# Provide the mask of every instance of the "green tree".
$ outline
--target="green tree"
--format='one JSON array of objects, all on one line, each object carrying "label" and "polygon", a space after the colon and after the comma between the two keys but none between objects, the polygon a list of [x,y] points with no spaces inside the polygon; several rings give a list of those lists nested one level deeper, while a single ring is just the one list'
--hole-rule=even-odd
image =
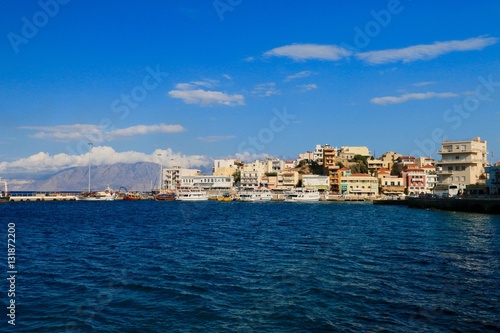
[{"label": "green tree", "polygon": [[239,183],[241,179],[241,172],[242,171],[238,170],[236,171],[232,174],[234,181],[235,184]]}]

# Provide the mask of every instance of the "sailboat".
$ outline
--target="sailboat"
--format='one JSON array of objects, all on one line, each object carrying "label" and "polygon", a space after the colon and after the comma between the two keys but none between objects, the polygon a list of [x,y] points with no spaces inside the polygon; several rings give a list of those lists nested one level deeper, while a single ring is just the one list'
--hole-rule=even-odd
[{"label": "sailboat", "polygon": [[76,196],[76,201],[113,201],[117,198],[117,193],[112,191],[108,184],[106,189],[102,191],[95,192],[91,191],[91,153],[93,145],[90,141],[89,143],[90,149],[89,153],[88,180],[88,191],[81,192],[80,195]]},{"label": "sailboat", "polygon": [[5,188],[4,192],[0,192],[0,202],[7,202],[11,199],[10,198],[7,186],[7,181],[4,180],[4,184]]}]

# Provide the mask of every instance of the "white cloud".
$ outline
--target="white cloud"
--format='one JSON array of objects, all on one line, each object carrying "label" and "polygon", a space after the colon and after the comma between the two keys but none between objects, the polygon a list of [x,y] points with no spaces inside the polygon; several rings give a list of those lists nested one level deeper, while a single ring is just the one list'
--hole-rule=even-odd
[{"label": "white cloud", "polygon": [[448,92],[443,93],[429,92],[424,93],[410,93],[404,94],[400,96],[390,96],[371,98],[370,102],[381,105],[394,104],[402,103],[406,102],[410,100],[421,100],[433,98],[445,98],[456,97],[460,95],[454,93]]},{"label": "white cloud", "polygon": [[422,82],[414,83],[413,86],[418,87],[426,86],[429,85],[433,85],[437,83],[433,81],[424,81],[426,82]]},{"label": "white cloud", "polygon": [[99,142],[110,141],[138,135],[146,135],[152,133],[177,133],[185,131],[184,127],[180,125],[159,124],[153,125],[138,125],[125,128],[107,131],[105,126],[86,124],[73,124],[71,125],[45,126],[29,126],[19,127],[22,129],[34,130],[39,131],[29,136],[33,138],[64,142],[82,140],[89,140],[95,142]]},{"label": "white cloud", "polygon": [[287,57],[296,61],[315,60],[320,60],[337,61],[349,56],[353,53],[346,49],[336,45],[301,44],[292,44],[275,48],[269,51],[265,52],[264,56],[270,56]]},{"label": "white cloud", "polygon": [[264,83],[256,85],[253,90],[252,93],[257,95],[261,97],[267,97],[272,95],[276,95],[280,93],[276,88],[276,84],[274,82],[270,82],[268,83]]},{"label": "white cloud", "polygon": [[314,72],[308,71],[302,71],[295,74],[289,75],[283,80],[286,82],[296,79],[298,79],[308,77],[315,74]]},{"label": "white cloud", "polygon": [[267,158],[272,157],[268,154],[264,153],[258,153],[260,154],[255,153],[251,153],[247,151],[246,151],[242,153],[236,153],[234,157],[236,159],[246,163],[251,162],[258,160],[264,160]]},{"label": "white cloud", "polygon": [[301,89],[301,91],[308,91],[312,90],[317,89],[317,85],[315,84],[305,84],[301,85],[297,85],[297,87]]},{"label": "white cloud", "polygon": [[198,137],[197,139],[200,141],[210,143],[225,141],[231,140],[235,138],[237,136],[231,135],[227,135],[229,136],[212,136]]},{"label": "white cloud", "polygon": [[238,94],[232,95],[217,91],[208,91],[200,89],[194,90],[173,90],[168,93],[171,98],[176,98],[181,99],[187,104],[199,104],[203,106],[207,106],[213,104],[220,104],[230,106],[244,105],[244,99],[243,95]]},{"label": "white cloud", "polygon": [[[92,150],[91,157],[92,165],[111,165],[117,163],[129,163],[146,162],[159,163],[161,161],[164,166],[168,167],[179,166],[189,168],[210,167],[213,162],[211,158],[203,155],[186,155],[174,152],[170,149],[158,149],[150,154],[135,151],[117,152],[111,147],[107,146],[95,146]],[[79,166],[87,166],[89,159],[89,153],[78,155],[71,155],[62,153],[52,156],[44,151],[12,162],[0,162],[0,172],[5,174],[26,173],[34,174],[41,173],[49,173],[56,172],[65,168]]]},{"label": "white cloud", "polygon": [[462,40],[456,40],[440,42],[436,42],[432,44],[421,44],[399,49],[391,49],[365,52],[356,54],[356,57],[361,60],[373,65],[400,62],[406,63],[419,60],[429,60],[448,53],[459,51],[481,50],[486,47],[497,43],[499,38],[489,37],[483,37],[479,37]]},{"label": "white cloud", "polygon": [[202,81],[193,81],[189,83],[179,83],[175,85],[176,89],[169,91],[168,95],[172,98],[182,99],[186,104],[198,104],[203,106],[207,106],[213,104],[219,104],[231,106],[245,105],[244,96],[240,94],[231,95],[223,92],[202,89],[199,87],[209,88],[213,88],[218,81],[206,79]]}]

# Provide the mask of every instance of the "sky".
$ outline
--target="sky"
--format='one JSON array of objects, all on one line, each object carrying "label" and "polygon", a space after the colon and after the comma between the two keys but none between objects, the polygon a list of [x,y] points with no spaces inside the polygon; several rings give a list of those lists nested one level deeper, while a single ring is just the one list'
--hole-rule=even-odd
[{"label": "sky", "polygon": [[322,143],[334,146],[367,146],[376,158],[388,151],[436,158],[442,140],[482,139],[487,141],[490,162],[500,160],[500,26],[498,22],[500,2],[491,0],[446,2],[426,0],[352,1],[265,1],[261,0],[105,1],[53,0],[27,1],[3,0],[0,7],[0,177],[37,176],[70,167],[88,165],[90,150],[93,164],[131,163],[143,161],[197,168],[210,168],[213,159],[236,158],[248,161],[270,157],[292,159]]}]

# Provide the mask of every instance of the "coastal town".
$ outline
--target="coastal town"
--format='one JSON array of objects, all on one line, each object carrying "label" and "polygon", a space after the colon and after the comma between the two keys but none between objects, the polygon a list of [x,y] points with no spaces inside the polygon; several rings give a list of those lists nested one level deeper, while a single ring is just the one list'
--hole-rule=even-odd
[{"label": "coastal town", "polygon": [[90,172],[89,174],[89,190],[78,195],[62,194],[51,194],[9,195],[6,182],[2,195],[3,201],[42,201],[75,199],[91,201],[100,200],[138,200],[142,199],[198,201],[208,200],[231,201],[235,200],[248,201],[317,201],[321,200],[340,201],[368,201],[384,199],[400,200],[410,197],[422,198],[437,197],[498,196],[500,188],[500,162],[489,164],[488,157],[487,142],[478,137],[470,140],[450,141],[442,141],[440,150],[436,152],[441,157],[436,160],[431,157],[415,156],[406,156],[393,151],[387,152],[375,158],[367,146],[347,146],[335,147],[328,144],[317,144],[312,150],[299,154],[296,159],[286,161],[276,158],[268,158],[248,163],[229,158],[214,160],[211,175],[202,174],[200,170],[179,167],[163,168],[160,164],[158,176],[161,186],[149,194],[128,191],[124,193],[110,188],[96,192],[90,190]]}]

